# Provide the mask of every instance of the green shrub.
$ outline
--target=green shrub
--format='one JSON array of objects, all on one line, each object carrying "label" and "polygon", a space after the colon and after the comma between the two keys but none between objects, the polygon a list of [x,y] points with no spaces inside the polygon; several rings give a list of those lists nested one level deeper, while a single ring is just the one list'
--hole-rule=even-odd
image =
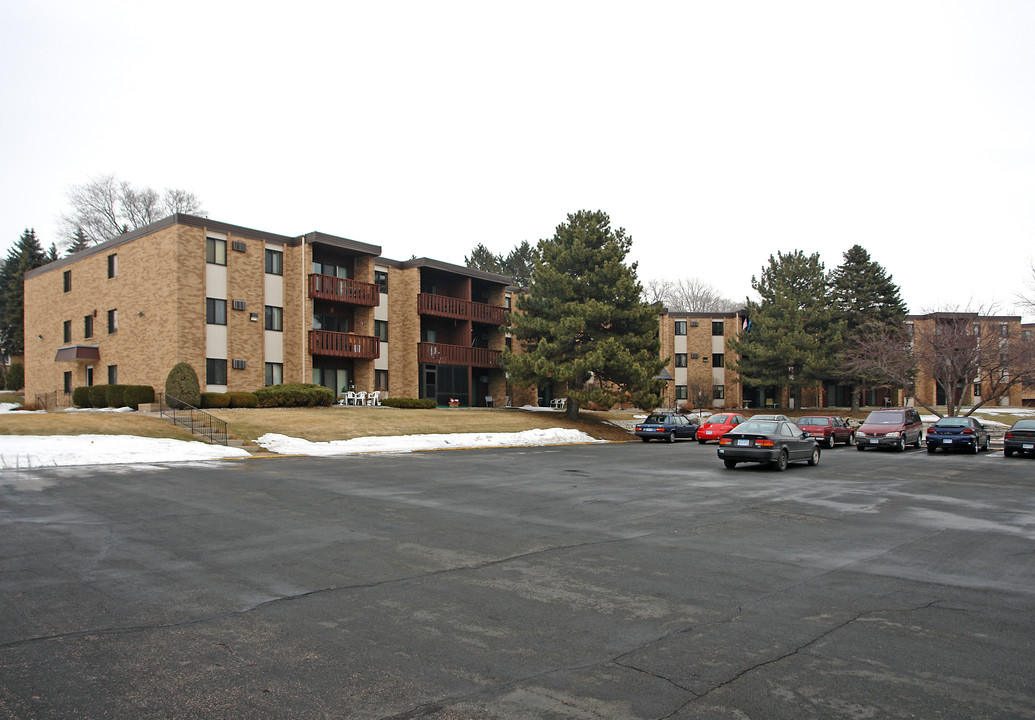
[{"label": "green shrub", "polygon": [[334,391],[324,386],[306,383],[287,383],[258,389],[252,393],[256,396],[259,407],[306,407],[329,406],[333,403],[335,396]]},{"label": "green shrub", "polygon": [[412,409],[434,409],[438,406],[434,399],[424,399],[389,397],[380,401],[382,405],[390,407]]},{"label": "green shrub", "polygon": [[153,387],[146,385],[129,385],[125,387],[123,402],[125,405],[137,410],[140,404],[147,404],[155,402],[155,392]]},{"label": "green shrub", "polygon": [[181,362],[174,366],[168,374],[165,386],[166,401],[172,408],[179,405],[179,401],[195,407],[199,407],[201,400],[200,386],[197,374],[189,363]]},{"label": "green shrub", "polygon": [[202,392],[200,396],[200,408],[226,408],[230,406],[231,400],[229,393]]},{"label": "green shrub", "polygon": [[229,392],[229,408],[255,408],[259,406],[259,402],[258,398],[254,393],[246,392]]},{"label": "green shrub", "polygon": [[73,389],[72,398],[74,405],[79,408],[88,408],[92,407],[89,392],[90,388],[85,386],[81,386]]},{"label": "green shrub", "polygon": [[24,365],[20,363],[12,363],[8,369],[6,379],[6,390],[21,390],[24,386]]},{"label": "green shrub", "polygon": [[107,407],[106,388],[108,386],[102,385],[93,385],[88,388],[89,399],[91,407],[96,408],[103,408]]},{"label": "green shrub", "polygon": [[108,407],[117,408],[125,407],[124,395],[126,386],[118,384],[101,386],[105,388],[105,402]]}]

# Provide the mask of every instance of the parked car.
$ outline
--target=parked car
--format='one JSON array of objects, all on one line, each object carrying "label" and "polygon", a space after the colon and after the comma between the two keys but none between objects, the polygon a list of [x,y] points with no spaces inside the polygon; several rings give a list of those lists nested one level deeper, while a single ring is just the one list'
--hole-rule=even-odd
[{"label": "parked car", "polygon": [[747,420],[743,415],[735,413],[717,413],[709,417],[700,427],[697,432],[696,438],[700,444],[704,444],[709,440],[717,440],[732,429]]},{"label": "parked car", "polygon": [[1023,419],[1016,422],[1004,435],[1004,455],[1008,457],[1015,453],[1035,455],[1035,419]]},{"label": "parked car", "polygon": [[750,420],[782,421],[783,422],[793,422],[790,418],[785,415],[779,414],[762,414],[751,416]]},{"label": "parked car", "polygon": [[677,438],[684,438],[695,439],[699,425],[688,417],[675,413],[662,413],[656,412],[650,414],[644,421],[636,424],[634,434],[646,443],[653,439],[666,440],[671,443]]},{"label": "parked car", "polygon": [[933,454],[939,448],[946,450],[966,450],[976,455],[980,450],[987,451],[989,447],[990,434],[977,420],[971,417],[944,417],[928,428],[926,437],[927,451]]},{"label": "parked car", "polygon": [[797,426],[808,432],[822,445],[827,448],[833,448],[836,442],[842,442],[847,445],[853,444],[855,440],[855,430],[844,419],[834,416],[801,416],[796,422]]},{"label": "parked car", "polygon": [[785,470],[790,462],[805,460],[810,465],[817,465],[820,459],[820,448],[815,438],[791,422],[759,420],[751,419],[722,436],[719,441],[718,455],[723,461],[726,468],[732,469],[742,462],[772,463],[779,471]]},{"label": "parked car", "polygon": [[871,411],[856,432],[856,448],[861,451],[872,447],[893,448],[902,452],[908,443],[919,449],[923,438],[923,424],[918,412],[913,408],[891,408]]}]

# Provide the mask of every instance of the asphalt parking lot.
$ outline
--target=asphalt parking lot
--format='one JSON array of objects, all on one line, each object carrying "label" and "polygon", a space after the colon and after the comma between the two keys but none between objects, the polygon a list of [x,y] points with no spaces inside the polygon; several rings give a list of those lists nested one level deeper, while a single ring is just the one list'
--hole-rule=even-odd
[{"label": "asphalt parking lot", "polygon": [[0,718],[1035,718],[1035,460],[993,454],[963,455],[828,450],[818,466],[793,465],[784,474],[753,465],[725,471],[712,444],[622,444],[437,452],[331,459],[287,458],[205,463],[0,472]]}]

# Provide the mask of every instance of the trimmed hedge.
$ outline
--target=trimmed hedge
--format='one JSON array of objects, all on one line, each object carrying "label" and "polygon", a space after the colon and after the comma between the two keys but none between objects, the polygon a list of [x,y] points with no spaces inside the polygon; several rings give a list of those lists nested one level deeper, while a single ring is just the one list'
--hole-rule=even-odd
[{"label": "trimmed hedge", "polygon": [[21,363],[16,363],[12,362],[8,369],[6,376],[6,389],[14,391],[23,389],[24,385],[24,365]]},{"label": "trimmed hedge", "polygon": [[107,401],[107,386],[103,385],[92,385],[87,390],[91,407],[96,408],[103,408],[108,406]]},{"label": "trimmed hedge", "polygon": [[334,391],[329,388],[320,385],[305,383],[287,383],[257,389],[254,393],[259,407],[306,407],[329,406],[333,403],[335,396]]},{"label": "trimmed hedge", "polygon": [[179,401],[195,407],[199,407],[201,400],[201,394],[199,380],[195,371],[189,363],[182,362],[175,365],[170,371],[167,377],[165,387],[165,394],[174,399],[165,401],[172,407],[176,407]]},{"label": "trimmed hedge", "polygon": [[254,393],[246,392],[230,392],[228,395],[230,408],[255,408],[259,406],[259,399]]},{"label": "trimmed hedge", "polygon": [[105,388],[105,402],[107,407],[120,408],[125,406],[124,395],[126,386],[118,384],[102,386]]},{"label": "trimmed hedge", "polygon": [[200,393],[200,408],[205,409],[212,409],[229,408],[231,401],[229,393],[205,392]]},{"label": "trimmed hedge", "polygon": [[147,404],[155,402],[155,391],[153,387],[148,385],[125,385],[123,395],[123,402],[125,406],[129,406],[135,410],[139,409],[139,404]]},{"label": "trimmed hedge", "polygon": [[73,388],[72,399],[74,405],[79,408],[88,408],[92,407],[90,400],[89,387],[83,386]]},{"label": "trimmed hedge", "polygon": [[401,398],[395,397],[390,397],[382,400],[380,404],[390,407],[412,409],[435,409],[437,406],[436,400],[431,399]]}]

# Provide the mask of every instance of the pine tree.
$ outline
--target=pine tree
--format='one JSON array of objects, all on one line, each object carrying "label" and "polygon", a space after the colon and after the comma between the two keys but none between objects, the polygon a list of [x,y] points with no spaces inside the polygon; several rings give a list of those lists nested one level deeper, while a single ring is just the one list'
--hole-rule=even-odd
[{"label": "pine tree", "polygon": [[[846,353],[852,354],[852,363],[839,363],[843,366],[858,363],[857,349],[868,345],[862,341],[864,336],[872,337],[874,333],[895,335],[903,329],[907,313],[899,288],[881,265],[873,261],[865,249],[856,244],[843,254],[843,262],[833,271],[831,283],[834,302],[842,318],[845,329]],[[852,383],[852,411],[859,409],[858,375],[842,378]]]},{"label": "pine tree", "polygon": [[521,287],[527,287],[530,283],[533,275],[537,249],[526,240],[517,246],[501,261],[501,272],[514,278],[514,285]]},{"label": "pine tree", "polygon": [[776,385],[789,389],[800,407],[801,390],[830,377],[834,371],[837,351],[841,341],[841,324],[831,302],[827,275],[818,254],[807,255],[797,250],[791,253],[772,255],[760,278],[752,277],[752,286],[761,298],[760,302],[748,301],[747,310],[750,326],[748,330],[728,342],[737,360],[730,364],[746,385]]},{"label": "pine tree", "polygon": [[77,226],[75,233],[69,246],[67,252],[69,256],[92,247],[93,243],[90,242],[81,226]]},{"label": "pine tree", "polygon": [[530,292],[518,298],[518,311],[511,315],[511,332],[523,345],[525,353],[504,352],[503,363],[515,385],[537,385],[550,381],[567,384],[567,416],[577,418],[580,406],[590,403],[608,406],[629,400],[646,409],[654,408],[660,401],[661,382],[653,379],[666,362],[659,358],[658,322],[654,308],[641,301],[642,289],[636,275],[636,263],[625,265],[632,241],[622,229],[612,230],[608,215],[600,211],[581,211],[567,216],[567,222],[558,226],[553,237],[538,244]]},{"label": "pine tree", "polygon": [[33,229],[26,229],[18,241],[10,250],[0,269],[0,353],[11,356],[22,355],[24,351],[24,276],[27,271],[45,264],[50,261],[49,255],[42,247]]},{"label": "pine tree", "polygon": [[501,273],[502,260],[501,256],[494,254],[483,244],[479,243],[472,251],[470,256],[465,256],[465,263],[467,267],[488,272]]}]

